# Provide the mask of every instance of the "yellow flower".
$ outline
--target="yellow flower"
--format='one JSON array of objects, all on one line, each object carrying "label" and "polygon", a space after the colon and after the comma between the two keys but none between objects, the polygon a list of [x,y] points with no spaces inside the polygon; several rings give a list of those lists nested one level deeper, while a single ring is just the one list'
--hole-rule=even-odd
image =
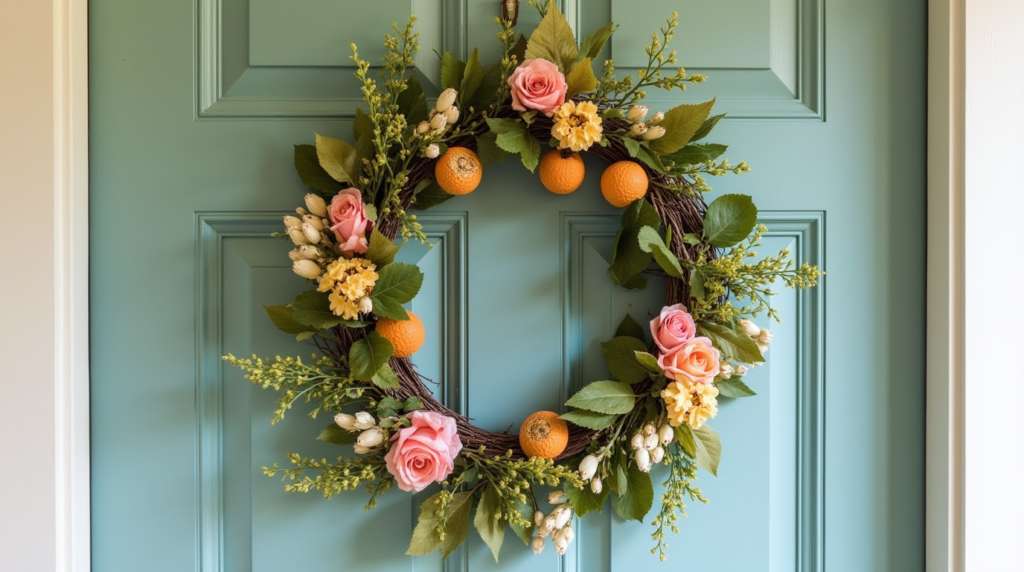
[{"label": "yellow flower", "polygon": [[711,383],[692,382],[688,380],[670,382],[660,394],[666,404],[669,422],[673,426],[688,425],[694,429],[698,429],[709,419],[714,417],[717,413],[717,397],[720,391]]},{"label": "yellow flower", "polygon": [[559,150],[568,148],[576,152],[584,151],[601,140],[603,130],[601,126],[602,120],[598,115],[598,108],[593,102],[585,101],[578,104],[570,100],[561,105],[554,113],[554,124],[552,128],[552,136],[559,141]]},{"label": "yellow flower", "polygon": [[359,301],[371,294],[379,276],[373,263],[361,258],[346,259],[342,258],[334,261],[326,269],[320,280],[318,291],[323,292],[329,292],[330,309],[333,313],[345,319],[357,319],[359,311]]}]

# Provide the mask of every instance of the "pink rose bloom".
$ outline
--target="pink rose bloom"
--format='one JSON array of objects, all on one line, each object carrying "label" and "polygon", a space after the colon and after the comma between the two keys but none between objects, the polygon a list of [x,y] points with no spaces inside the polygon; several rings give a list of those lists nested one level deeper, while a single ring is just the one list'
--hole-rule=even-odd
[{"label": "pink rose bloom", "polygon": [[658,360],[667,377],[674,380],[682,379],[702,383],[712,383],[714,379],[720,372],[720,365],[721,355],[718,349],[714,348],[710,339],[702,336],[691,339],[672,351],[661,355]]},{"label": "pink rose bloom", "polygon": [[681,304],[663,307],[662,312],[649,323],[654,341],[663,353],[668,353],[695,337],[696,329],[692,316],[688,312],[685,306]]},{"label": "pink rose bloom", "polygon": [[371,225],[366,214],[366,207],[361,197],[361,192],[355,188],[341,190],[332,200],[329,207],[329,217],[332,224],[331,229],[335,234],[341,250],[346,254],[359,253],[365,253],[368,249],[368,242],[365,236]]},{"label": "pink rose bloom", "polygon": [[511,88],[512,106],[516,111],[525,112],[532,109],[539,111],[550,117],[558,107],[565,102],[567,87],[564,75],[559,71],[557,65],[544,59],[536,58],[526,60],[514,70],[508,80],[508,84]]},{"label": "pink rose bloom", "polygon": [[427,411],[414,411],[408,416],[412,423],[410,427],[401,429],[392,439],[394,443],[385,457],[387,470],[395,477],[398,487],[404,491],[421,491],[432,482],[443,482],[453,470],[455,459],[462,448],[455,420],[440,413]]}]

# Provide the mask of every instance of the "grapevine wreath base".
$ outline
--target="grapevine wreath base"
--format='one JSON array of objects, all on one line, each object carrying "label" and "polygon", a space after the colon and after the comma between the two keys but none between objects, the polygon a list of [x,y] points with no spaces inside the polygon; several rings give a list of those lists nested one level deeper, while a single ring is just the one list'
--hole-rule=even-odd
[{"label": "grapevine wreath base", "polygon": [[[326,497],[363,487],[371,494],[367,508],[393,486],[414,492],[439,483],[441,489],[425,501],[407,554],[450,553],[466,539],[470,520],[497,559],[507,527],[537,553],[550,541],[561,555],[574,537],[572,520],[610,505],[621,518],[643,521],[655,504],[651,466],[668,465],[665,492],[654,518],[654,553],[665,559],[665,530],[674,530],[687,501],[707,502],[693,483],[698,467],[716,474],[721,451],[718,435],[705,423],[717,414],[717,400],[755,395],[741,377],[764,360],[772,334],[750,320],[762,314],[780,319],[769,303],[775,280],[797,289],[816,285],[820,273],[815,266],[794,266],[786,251],[748,263],[763,231],[749,196],[732,194],[705,203],[706,177],[748,171],[745,161],[733,167],[722,155],[725,145],[701,142],[723,116],[710,116],[713,103],[685,104],[651,116],[641,102],[647,89],[681,89],[705,79],[676,67],[676,54],[666,50],[678,23],[674,14],[646,48],[650,63],[636,75],[619,79],[609,59],[599,79],[592,64],[616,28],[610,23],[579,41],[554,5],[530,2],[542,15],[540,26],[527,37],[514,31],[515,5],[510,3],[497,21],[504,54],[499,62],[483,67],[475,49],[465,63],[449,53],[442,54],[441,93],[430,109],[424,91],[409,70],[419,43],[411,23],[385,38],[386,53],[377,80],[352,46],[367,109],[356,112],[353,144],[317,134],[316,145],[296,145],[295,164],[301,179],[312,191],[279,235],[294,243],[293,270],[314,286],[287,305],[266,307],[276,327],[316,346],[312,364],[298,358],[248,359],[224,356],[254,383],[280,392],[275,423],[299,400],[315,404],[309,414],[335,416],[317,439],[352,449],[332,462],[290,454],[291,468],[265,467],[267,475],[284,474],[288,491],[320,490]],[[404,308],[417,294],[424,276],[417,266],[394,261],[405,240],[426,240],[414,213],[477,189],[489,164],[515,153],[549,191],[564,195],[579,188],[584,176],[583,151],[609,163],[601,177],[602,195],[624,211],[608,274],[623,288],[643,288],[651,274],[666,279],[666,305],[647,328],[625,315],[613,339],[601,344],[611,377],[583,386],[558,413],[543,410],[527,417],[518,433],[484,431],[434,398],[410,360],[427,333],[418,317]],[[545,509],[535,496],[542,486],[551,488]]]}]

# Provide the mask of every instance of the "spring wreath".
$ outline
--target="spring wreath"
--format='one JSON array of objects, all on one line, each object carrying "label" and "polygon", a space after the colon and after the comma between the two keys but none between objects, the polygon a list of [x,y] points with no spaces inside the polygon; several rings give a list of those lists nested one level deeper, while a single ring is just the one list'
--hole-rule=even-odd
[{"label": "spring wreath", "polygon": [[[407,554],[420,555],[440,549],[445,557],[466,539],[470,521],[497,558],[507,528],[539,554],[549,539],[560,555],[574,538],[573,519],[610,505],[621,518],[643,521],[654,507],[651,466],[667,465],[664,496],[653,515],[655,552],[664,560],[666,528],[675,532],[687,501],[707,502],[693,484],[698,467],[716,473],[722,444],[707,422],[717,414],[717,399],[755,395],[742,379],[748,369],[762,364],[773,335],[750,320],[759,315],[780,319],[770,305],[771,282],[801,289],[816,285],[820,272],[815,266],[794,266],[786,251],[751,262],[763,231],[750,196],[723,195],[706,205],[707,177],[748,171],[721,158],[726,145],[702,143],[723,115],[710,116],[713,103],[687,104],[651,115],[641,103],[647,89],[679,90],[706,79],[677,67],[676,52],[666,50],[678,23],[674,14],[646,48],[648,64],[635,75],[619,79],[609,59],[598,78],[593,62],[615,30],[611,22],[579,41],[554,5],[531,2],[543,18],[528,38],[517,33],[508,14],[497,19],[504,54],[499,62],[483,66],[475,49],[464,63],[449,52],[441,57],[441,93],[432,107],[410,68],[419,45],[411,23],[384,38],[386,50],[377,79],[352,46],[366,107],[356,112],[353,143],[316,135],[316,144],[295,147],[295,164],[302,181],[313,191],[294,215],[283,217],[294,270],[312,285],[289,304],[265,308],[276,327],[316,346],[313,361],[225,357],[254,383],[281,392],[275,423],[298,401],[313,402],[312,417],[327,412],[335,419],[317,438],[349,449],[334,462],[289,454],[290,468],[267,467],[267,475],[284,474],[289,492],[318,490],[325,496],[366,487],[370,507],[391,487],[417,492],[437,482],[441,489],[424,501]],[[608,275],[623,288],[644,288],[648,274],[666,277],[665,307],[644,326],[626,315],[613,338],[601,345],[612,379],[592,381],[567,400],[563,414],[542,410],[527,417],[516,434],[487,432],[434,399],[409,359],[425,340],[420,318],[402,307],[414,299],[424,278],[418,266],[394,261],[403,241],[426,239],[414,213],[477,189],[487,165],[515,153],[551,193],[573,193],[584,179],[584,151],[609,162],[601,177],[601,192],[610,204],[624,209]],[[555,488],[540,503],[540,488]]]}]

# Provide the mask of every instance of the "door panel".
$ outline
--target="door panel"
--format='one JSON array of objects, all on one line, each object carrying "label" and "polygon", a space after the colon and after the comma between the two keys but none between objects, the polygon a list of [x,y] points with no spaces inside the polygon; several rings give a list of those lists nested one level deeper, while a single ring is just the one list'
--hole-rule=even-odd
[{"label": "door panel", "polygon": [[[363,57],[378,53],[386,25],[416,11],[424,49],[418,64],[425,85],[436,81],[437,63],[430,50],[480,48],[485,62],[498,56],[491,22],[498,3],[488,0],[342,1],[208,0],[141,1],[91,1],[93,477],[94,570],[112,571],[430,570],[489,570],[498,568],[473,531],[468,544],[443,564],[437,554],[411,560],[403,555],[422,497],[392,490],[374,511],[361,510],[367,495],[353,491],[326,501],[317,495],[289,494],[259,470],[290,453],[332,457],[336,448],[311,440],[329,419],[309,419],[298,406],[281,425],[270,426],[275,395],[252,386],[220,361],[220,354],[308,355],[312,349],[273,329],[260,306],[289,300],[304,284],[291,273],[285,244],[268,236],[304,193],[291,167],[291,144],[311,141],[313,132],[347,138],[359,94],[347,59],[349,42],[358,42]],[[747,377],[758,398],[724,403],[714,425],[724,440],[720,476],[699,475],[710,505],[691,505],[665,566],[649,555],[651,528],[606,514],[586,517],[569,554],[535,556],[508,534],[500,570],[620,571],[650,562],[652,568],[716,571],[910,571],[923,569],[923,411],[924,1],[832,1],[826,18],[821,0],[731,0],[725,3],[649,0],[641,11],[621,0],[563,1],[569,20],[586,33],[613,18],[622,25],[607,52],[627,72],[663,15],[680,11],[679,59],[711,79],[684,94],[651,96],[653,108],[714,97],[732,117],[717,128],[713,139],[731,144],[729,156],[752,162],[752,174],[712,182],[717,192],[752,193],[769,230],[762,252],[789,247],[797,260],[821,265],[829,272],[821,288],[801,293],[781,291],[773,302],[783,313],[766,365]],[[642,293],[614,287],[604,273],[620,212],[604,203],[597,188],[601,164],[588,158],[586,183],[573,196],[555,197],[513,161],[487,168],[481,189],[420,216],[434,246],[408,245],[400,256],[423,267],[427,281],[412,307],[428,327],[427,343],[414,360],[442,400],[490,430],[514,429],[530,411],[555,408],[582,383],[608,376],[598,347],[627,312],[643,323],[662,305],[663,285],[656,280]],[[531,31],[538,18],[525,4],[519,30]]]}]

